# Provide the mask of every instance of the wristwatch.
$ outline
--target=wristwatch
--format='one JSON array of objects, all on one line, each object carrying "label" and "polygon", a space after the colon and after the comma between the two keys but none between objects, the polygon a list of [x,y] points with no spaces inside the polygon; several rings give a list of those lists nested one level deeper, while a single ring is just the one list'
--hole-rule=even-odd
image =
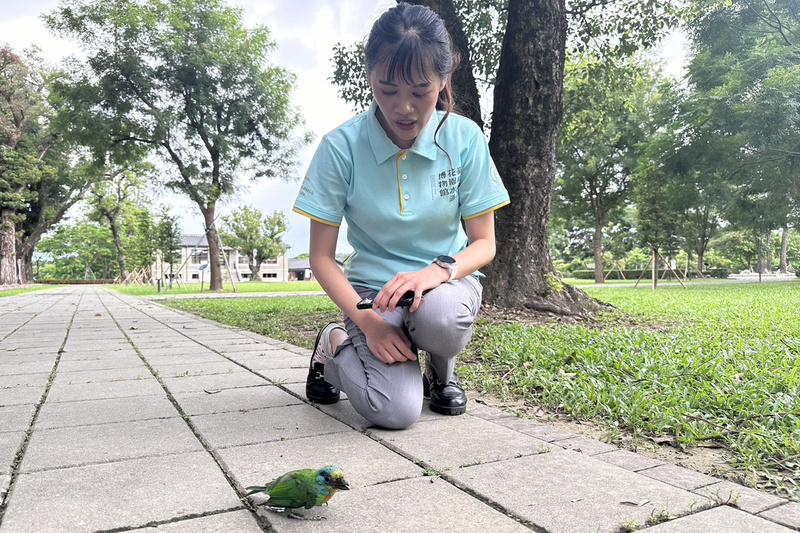
[{"label": "wristwatch", "polygon": [[433,263],[442,268],[449,270],[450,274],[448,280],[449,281],[453,280],[457,276],[458,266],[456,261],[453,257],[444,255],[440,255],[434,259]]}]

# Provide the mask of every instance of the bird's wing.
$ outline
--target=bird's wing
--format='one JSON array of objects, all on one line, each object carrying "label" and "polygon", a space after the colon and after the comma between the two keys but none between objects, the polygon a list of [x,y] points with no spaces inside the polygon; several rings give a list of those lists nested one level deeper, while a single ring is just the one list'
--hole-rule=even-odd
[{"label": "bird's wing", "polygon": [[267,504],[274,506],[294,508],[304,507],[310,509],[316,505],[318,493],[315,479],[317,470],[309,469],[290,472],[267,484],[267,491],[270,497]]}]

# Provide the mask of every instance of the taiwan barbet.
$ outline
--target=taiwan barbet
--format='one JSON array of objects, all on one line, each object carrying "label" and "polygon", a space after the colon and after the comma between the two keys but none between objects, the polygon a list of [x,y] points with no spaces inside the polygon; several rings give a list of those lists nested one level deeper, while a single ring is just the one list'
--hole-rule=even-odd
[{"label": "taiwan barbet", "polygon": [[349,490],[349,486],[345,479],[342,469],[335,465],[328,465],[318,470],[312,469],[303,469],[288,472],[262,486],[255,486],[247,487],[248,492],[246,496],[258,493],[266,493],[270,499],[264,503],[264,508],[271,511],[282,512],[288,517],[293,518],[319,520],[319,517],[308,517],[292,512],[296,509],[302,508],[309,509],[326,504],[338,490]]}]

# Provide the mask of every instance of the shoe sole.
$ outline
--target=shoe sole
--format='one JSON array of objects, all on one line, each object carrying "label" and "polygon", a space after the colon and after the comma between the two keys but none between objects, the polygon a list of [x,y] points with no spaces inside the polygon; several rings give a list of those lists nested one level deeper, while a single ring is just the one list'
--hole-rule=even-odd
[{"label": "shoe sole", "polygon": [[460,415],[465,413],[467,409],[466,406],[458,407],[445,407],[429,404],[430,410],[435,413],[450,416],[455,416]]}]

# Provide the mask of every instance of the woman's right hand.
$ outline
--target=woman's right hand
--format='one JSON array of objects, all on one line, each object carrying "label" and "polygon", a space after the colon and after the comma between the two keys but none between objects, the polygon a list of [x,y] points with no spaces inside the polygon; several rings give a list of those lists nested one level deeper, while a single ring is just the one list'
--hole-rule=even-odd
[{"label": "woman's right hand", "polygon": [[375,357],[386,364],[390,364],[418,359],[411,347],[411,342],[401,328],[393,325],[376,315],[376,320],[370,320],[369,325],[361,326],[362,330],[366,336],[368,348]]}]

